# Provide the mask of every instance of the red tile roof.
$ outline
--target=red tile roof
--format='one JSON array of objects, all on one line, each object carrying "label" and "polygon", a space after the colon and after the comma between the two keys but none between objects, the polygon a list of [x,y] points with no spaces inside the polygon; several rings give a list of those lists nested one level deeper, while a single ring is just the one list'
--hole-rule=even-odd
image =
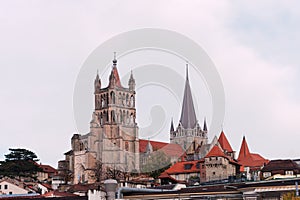
[{"label": "red tile roof", "polygon": [[[153,141],[150,140],[150,144],[152,145],[154,151],[158,150],[159,149],[160,149],[168,144],[168,143],[163,142]],[[148,143],[148,140],[140,139],[139,142],[139,152],[142,153],[146,151],[146,147]]]},{"label": "red tile roof", "polygon": [[270,161],[264,158],[260,155],[258,154],[250,153],[246,140],[244,136],[243,139],[239,154],[238,159],[238,163],[246,167],[254,168],[261,167],[269,162]]},{"label": "red tile roof", "polygon": [[57,172],[57,170],[49,165],[45,165],[39,164],[39,167],[44,171],[42,172],[48,173],[52,173],[56,174]]},{"label": "red tile roof", "polygon": [[223,150],[217,145],[215,145],[211,150],[205,157],[205,158],[214,157],[222,157],[228,159],[230,163],[237,165],[239,165],[239,163],[231,157],[226,155],[225,154]]},{"label": "red tile roof", "polygon": [[118,71],[117,69],[118,68],[114,66],[112,70],[113,73],[116,81],[115,84],[116,82],[116,86],[121,87],[122,87],[121,84]]},{"label": "red tile roof", "polygon": [[[184,152],[180,145],[176,144],[167,143],[163,142],[153,141],[150,140],[150,144],[152,145],[153,151],[161,150],[162,151],[168,156],[176,157],[180,158],[179,157],[184,154]],[[146,151],[146,147],[148,143],[148,140],[139,139],[139,152],[142,153]]]},{"label": "red tile roof", "polygon": [[226,151],[231,153],[232,152],[233,152],[232,148],[227,139],[223,131],[222,131],[219,137],[218,141],[224,151],[225,149]]},{"label": "red tile roof", "polygon": [[250,153],[247,142],[246,141],[245,137],[244,135],[243,139],[239,153],[238,160],[246,160],[248,156],[249,158],[250,154]]},{"label": "red tile roof", "polygon": [[226,157],[226,156],[223,151],[222,151],[218,145],[215,145],[205,157],[207,158],[208,157]]},{"label": "red tile roof", "polygon": [[[171,166],[169,169],[165,170],[164,174],[165,173],[170,174],[181,174],[185,173],[200,172],[200,165],[201,161],[197,160],[195,161],[188,161],[178,162]],[[190,163],[191,167],[190,169],[185,169],[185,165],[189,165]],[[198,163],[200,164],[197,164]]]}]

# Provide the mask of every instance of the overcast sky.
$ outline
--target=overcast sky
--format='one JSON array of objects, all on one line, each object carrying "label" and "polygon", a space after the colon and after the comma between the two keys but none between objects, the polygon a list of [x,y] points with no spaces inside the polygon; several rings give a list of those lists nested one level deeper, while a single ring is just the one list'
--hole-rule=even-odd
[{"label": "overcast sky", "polygon": [[[300,138],[299,132],[300,100],[300,69],[299,65],[300,27],[300,3],[296,1],[173,1],[162,0],[140,1],[93,1],[63,0],[27,1],[1,0],[0,7],[0,127],[1,134],[0,158],[7,153],[9,147],[23,147],[35,151],[42,162],[57,166],[57,161],[64,158],[62,154],[70,149],[70,138],[76,130],[73,113],[73,91],[77,76],[82,65],[92,51],[105,41],[118,34],[135,29],[148,27],[172,30],[187,36],[198,43],[207,53],[213,61],[222,79],[226,97],[226,113],[223,128],[233,148],[238,152],[243,135],[245,135],[251,151],[259,153],[268,159],[281,158],[300,158],[299,146]],[[176,126],[179,116],[174,116]],[[87,119],[87,130],[91,120]],[[178,113],[181,108],[174,108]],[[148,115],[144,113],[139,116]]]}]

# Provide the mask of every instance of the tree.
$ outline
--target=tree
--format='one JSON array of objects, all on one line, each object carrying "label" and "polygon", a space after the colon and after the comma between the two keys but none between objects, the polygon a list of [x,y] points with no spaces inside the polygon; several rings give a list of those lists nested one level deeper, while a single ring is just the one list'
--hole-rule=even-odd
[{"label": "tree", "polygon": [[103,164],[99,159],[97,162],[96,160],[95,167],[93,170],[93,172],[91,176],[89,177],[95,179],[95,181],[100,183],[104,178],[105,180],[105,173]]},{"label": "tree", "polygon": [[41,169],[36,163],[38,160],[36,154],[31,151],[26,149],[16,148],[17,149],[10,148],[10,153],[6,155],[5,156],[5,161],[0,161],[0,174],[5,176],[18,177],[31,177],[33,178],[36,173],[36,172],[41,171]]},{"label": "tree", "polygon": [[160,174],[171,166],[171,162],[169,157],[165,155],[166,154],[162,151],[158,151],[160,150],[156,151],[152,152],[154,153],[149,154],[146,161],[141,167],[141,172],[143,173],[147,173],[147,174],[155,179],[157,179],[160,175]]}]

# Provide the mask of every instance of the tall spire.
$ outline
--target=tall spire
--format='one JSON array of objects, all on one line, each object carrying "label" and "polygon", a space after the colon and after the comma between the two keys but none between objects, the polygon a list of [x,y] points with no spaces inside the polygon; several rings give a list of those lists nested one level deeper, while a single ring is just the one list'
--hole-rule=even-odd
[{"label": "tall spire", "polygon": [[189,82],[188,71],[188,63],[186,66],[186,80],[184,92],[181,115],[180,122],[184,128],[194,128],[196,125],[197,121],[194,107],[191,90]]},{"label": "tall spire", "polygon": [[244,160],[248,157],[251,157],[251,154],[249,150],[248,145],[246,141],[245,136],[243,136],[243,139],[239,153],[238,160],[239,161]]}]

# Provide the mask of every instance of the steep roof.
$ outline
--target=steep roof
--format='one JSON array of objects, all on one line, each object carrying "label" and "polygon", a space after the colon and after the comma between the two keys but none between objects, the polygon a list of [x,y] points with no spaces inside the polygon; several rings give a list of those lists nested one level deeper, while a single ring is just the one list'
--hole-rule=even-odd
[{"label": "steep roof", "polygon": [[225,149],[226,151],[231,153],[232,152],[233,152],[231,145],[230,146],[229,142],[226,137],[223,131],[222,131],[219,137],[218,141],[224,151]]},{"label": "steep roof", "polygon": [[168,156],[176,157],[180,158],[179,157],[184,154],[184,152],[182,148],[179,144],[168,143],[155,141],[150,140],[146,140],[140,139],[139,142],[139,152],[141,153],[145,153],[147,149],[148,142],[151,144],[153,151],[161,150],[163,152]]},{"label": "steep roof", "polygon": [[255,168],[256,167],[262,167],[263,165],[268,163],[269,161],[261,156],[261,155],[253,153],[250,153],[246,140],[244,135],[240,150],[238,158],[238,163],[244,166]]},{"label": "steep roof", "polygon": [[246,141],[245,137],[244,135],[241,146],[239,153],[238,160],[243,160],[250,156],[250,153],[247,142]]},{"label": "steep roof", "polygon": [[121,83],[118,71],[116,65],[114,65],[112,69],[112,74],[114,75],[115,79],[116,86],[121,87],[122,87],[121,84]]},{"label": "steep roof", "polygon": [[184,92],[182,107],[180,122],[185,129],[192,128],[194,128],[196,125],[197,121],[194,107],[191,90],[189,82],[188,73],[188,66],[186,69],[186,80]]},{"label": "steep roof", "polygon": [[218,145],[215,145],[209,152],[205,157],[207,158],[208,157],[226,157],[226,156],[223,151],[222,151]]},{"label": "steep roof", "polygon": [[168,144],[168,143],[156,141],[149,140],[140,139],[139,142],[139,152],[142,153],[146,152],[147,144],[148,146],[148,141],[149,141],[152,146],[153,150],[155,151],[159,149],[160,149]]}]

